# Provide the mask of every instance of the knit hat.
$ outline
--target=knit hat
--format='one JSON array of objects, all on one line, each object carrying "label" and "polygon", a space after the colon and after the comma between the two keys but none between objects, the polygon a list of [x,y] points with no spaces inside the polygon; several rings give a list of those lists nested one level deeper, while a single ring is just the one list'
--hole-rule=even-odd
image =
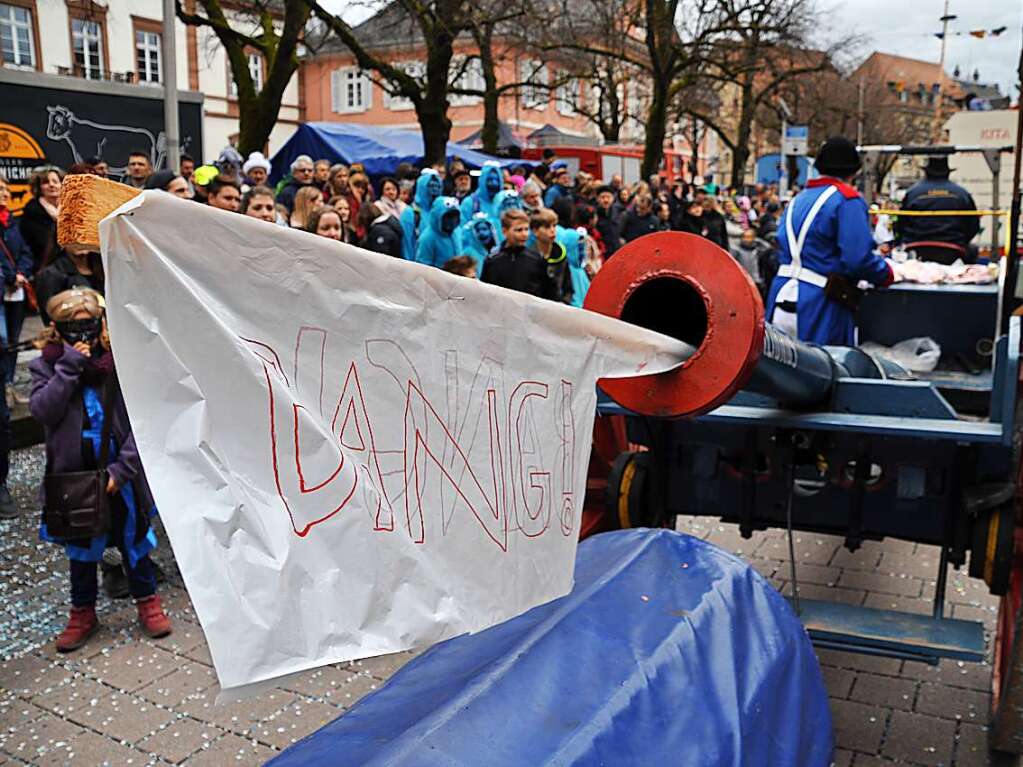
[{"label": "knit hat", "polygon": [[253,168],[262,167],[268,174],[271,170],[271,164],[260,151],[255,151],[250,154],[242,167],[243,173],[248,174]]},{"label": "knit hat", "polygon": [[841,136],[829,137],[823,144],[818,151],[815,162],[816,169],[823,175],[842,178],[855,173],[861,166],[860,158],[855,144],[847,138]]},{"label": "knit hat", "polygon": [[144,184],[144,189],[155,189],[164,190],[179,174],[172,170],[164,169],[152,173],[146,180]]}]

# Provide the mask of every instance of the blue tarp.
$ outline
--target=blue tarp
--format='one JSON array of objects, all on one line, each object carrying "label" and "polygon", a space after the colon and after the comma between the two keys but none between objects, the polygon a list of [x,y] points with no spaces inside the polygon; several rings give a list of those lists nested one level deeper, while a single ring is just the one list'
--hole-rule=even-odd
[{"label": "blue tarp", "polygon": [[830,707],[815,654],[801,624],[775,588],[742,561],[699,539],[666,530],[627,530],[597,536],[580,544],[571,594],[490,629],[440,643],[401,669],[383,688],[361,700],[350,712],[289,748],[268,764],[278,767],[334,765],[470,766],[575,765],[679,765],[683,767],[828,767],[833,747]]},{"label": "blue tarp", "polygon": [[[782,159],[780,154],[775,153],[762,156],[756,161],[755,172],[755,183],[770,184],[778,184],[781,176],[781,165]],[[810,159],[800,155],[797,159],[797,166],[799,170],[799,176],[796,181],[801,187],[806,185],[808,178],[816,178],[820,174],[814,169]]]},{"label": "blue tarp", "polygon": [[[416,130],[327,122],[302,123],[293,135],[271,159],[271,180],[275,183],[289,172],[291,162],[302,153],[314,158],[346,163],[361,162],[370,176],[376,177],[394,174],[401,162],[417,163],[423,159],[423,143],[421,133]],[[520,160],[510,160],[493,157],[450,141],[447,145],[447,159],[460,158],[469,168],[480,168],[487,160],[494,160],[505,166],[531,164]]]}]

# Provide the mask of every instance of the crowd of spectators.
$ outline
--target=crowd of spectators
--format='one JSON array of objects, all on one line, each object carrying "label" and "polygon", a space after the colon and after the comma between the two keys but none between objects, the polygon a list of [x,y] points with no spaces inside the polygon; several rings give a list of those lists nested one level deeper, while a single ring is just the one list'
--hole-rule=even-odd
[{"label": "crowd of spectators", "polygon": [[[182,156],[179,169],[154,170],[146,152],[131,152],[121,181],[139,189],[156,190],[284,227],[299,228],[320,236],[577,306],[583,303],[591,277],[625,244],[652,231],[677,230],[701,236],[730,251],[761,287],[772,278],[772,241],[782,206],[774,187],[757,187],[748,195],[720,192],[713,184],[668,183],[660,176],[627,185],[618,175],[602,180],[582,171],[574,172],[568,161],[545,149],[542,161],[532,165],[520,161],[488,162],[480,169],[470,169],[457,159],[423,168],[402,162],[392,175],[371,178],[360,163],[345,164],[299,155],[283,178],[271,185],[271,164],[260,151],[245,158],[228,146],[213,164],[199,165],[189,155]],[[63,172],[55,168],[40,169],[30,179],[31,196],[18,219],[12,214],[8,183],[0,176],[0,275],[4,283],[3,320],[0,324],[0,373],[6,386],[0,416],[6,424],[10,406],[27,404],[27,399],[7,385],[13,381],[22,325],[27,312],[38,311],[45,326],[49,323],[48,300],[66,290],[86,288],[104,294],[104,275],[100,255],[91,248],[63,249],[57,245],[56,232]],[[5,462],[0,458],[0,517],[18,513],[6,488]],[[98,159],[68,168],[66,172],[108,175],[108,164]],[[6,426],[0,430],[0,455],[5,455]]]}]

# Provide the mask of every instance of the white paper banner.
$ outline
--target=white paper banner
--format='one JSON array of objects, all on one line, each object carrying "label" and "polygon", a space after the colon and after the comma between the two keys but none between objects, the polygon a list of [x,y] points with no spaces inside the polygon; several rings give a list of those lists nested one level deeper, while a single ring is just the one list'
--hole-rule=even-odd
[{"label": "white paper banner", "polygon": [[110,327],[119,375],[150,484],[225,691],[329,663],[409,649],[491,626],[570,591],[599,377],[657,372],[680,364],[685,346],[672,339],[587,312],[153,192],[146,192],[101,222]]}]

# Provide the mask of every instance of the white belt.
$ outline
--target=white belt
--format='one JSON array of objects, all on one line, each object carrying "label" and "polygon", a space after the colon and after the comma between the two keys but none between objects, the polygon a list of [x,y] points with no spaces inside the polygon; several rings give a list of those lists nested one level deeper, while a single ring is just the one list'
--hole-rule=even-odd
[{"label": "white belt", "polygon": [[803,266],[798,269],[794,269],[792,264],[784,264],[779,267],[777,274],[782,277],[790,278],[794,277],[800,281],[822,288],[826,286],[828,278]]}]

